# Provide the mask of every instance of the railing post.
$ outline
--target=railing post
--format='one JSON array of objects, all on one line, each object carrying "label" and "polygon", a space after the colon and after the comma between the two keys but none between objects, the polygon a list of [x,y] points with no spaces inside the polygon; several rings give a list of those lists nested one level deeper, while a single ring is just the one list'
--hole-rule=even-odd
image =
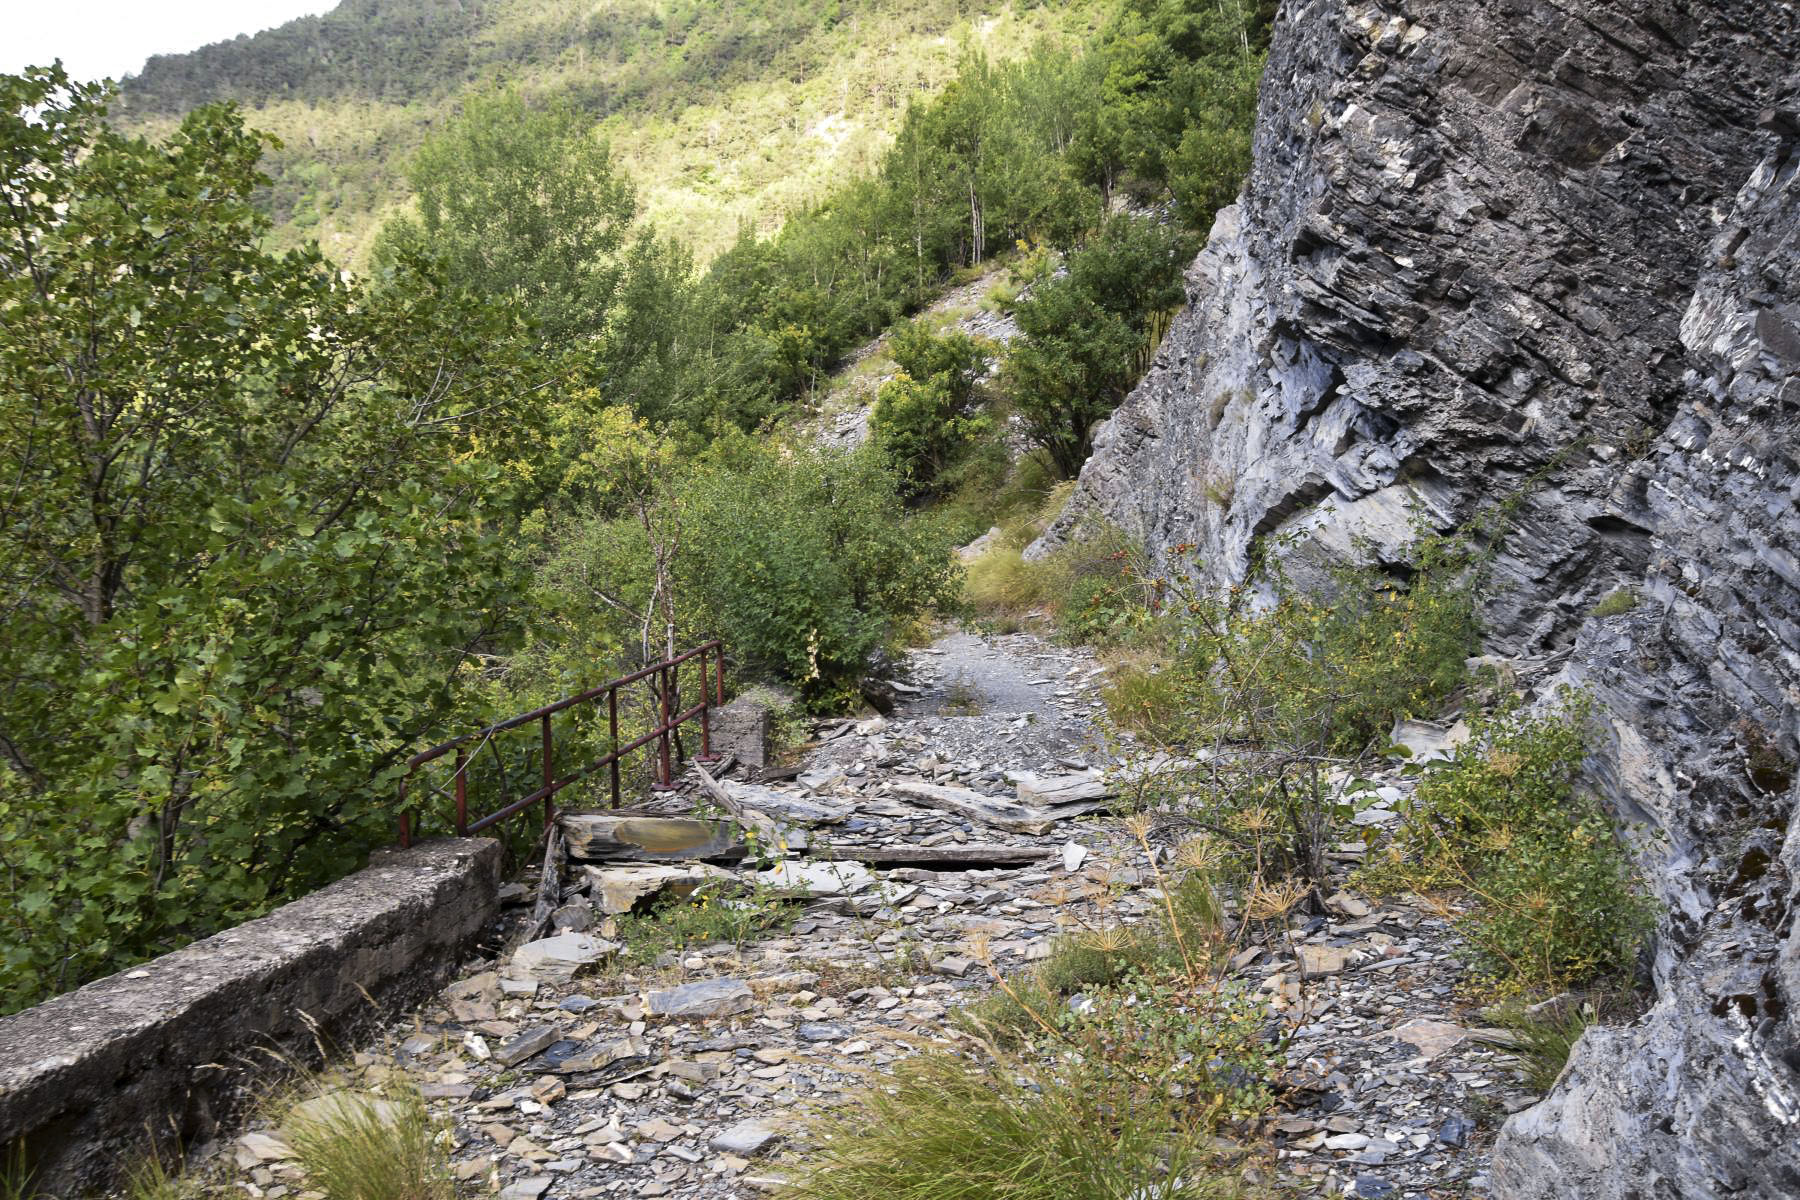
[{"label": "railing post", "polygon": [[[549,789],[554,784],[553,751],[551,714],[546,713],[542,719],[541,741],[542,749],[542,773],[544,788]],[[547,830],[553,824],[555,815],[554,795],[547,790],[544,801],[544,825]]]},{"label": "railing post", "polygon": [[698,671],[701,690],[701,709],[700,713],[701,727],[701,739],[700,754],[696,757],[699,761],[712,762],[715,758],[710,749],[710,709],[712,701],[707,663],[707,650],[702,647],[698,660]]},{"label": "railing post", "polygon": [[620,779],[618,714],[617,701],[617,685],[608,688],[609,723],[611,750],[610,776],[611,802],[613,808],[619,807],[621,799]]},{"label": "railing post", "polygon": [[456,830],[459,837],[467,836],[467,782],[466,778],[467,756],[465,749],[459,747],[457,751],[454,780],[456,811]]},{"label": "railing post", "polygon": [[659,782],[653,786],[653,790],[671,790],[673,786],[670,747],[670,667],[665,663],[657,672],[660,714],[658,744]]}]

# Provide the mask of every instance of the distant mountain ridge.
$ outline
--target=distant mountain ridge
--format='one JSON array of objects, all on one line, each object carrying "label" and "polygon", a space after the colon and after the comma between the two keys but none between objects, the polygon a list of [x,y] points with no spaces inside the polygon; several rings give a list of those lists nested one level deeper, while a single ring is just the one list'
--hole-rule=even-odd
[{"label": "distant mountain ridge", "polygon": [[1019,55],[1044,36],[1085,41],[1108,6],[1089,0],[1053,5],[988,0],[346,0],[330,12],[184,54],[155,56],[121,86],[120,118],[147,131],[164,131],[193,106],[233,99],[249,110],[250,123],[283,139],[268,161],[277,241],[288,245],[314,237],[341,263],[360,263],[383,216],[405,202],[405,163],[426,132],[455,112],[460,95],[507,83],[531,97],[561,97],[591,114],[638,184],[646,217],[690,242],[703,258],[727,245],[743,220],[770,227],[838,181],[873,165],[912,96],[945,83],[965,45],[1002,59]]}]

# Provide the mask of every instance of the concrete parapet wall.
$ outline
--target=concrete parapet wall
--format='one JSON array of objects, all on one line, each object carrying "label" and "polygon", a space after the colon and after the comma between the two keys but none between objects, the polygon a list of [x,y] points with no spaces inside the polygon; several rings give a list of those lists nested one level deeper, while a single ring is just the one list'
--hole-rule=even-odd
[{"label": "concrete parapet wall", "polygon": [[314,1024],[328,1045],[344,1046],[364,1028],[440,988],[496,916],[501,854],[498,843],[488,839],[447,839],[376,854],[365,869],[268,915],[0,1020],[0,1149],[23,1140],[37,1194],[67,1198],[103,1189],[152,1150],[197,1143],[215,1135],[255,1082],[283,1060],[316,1062]]}]

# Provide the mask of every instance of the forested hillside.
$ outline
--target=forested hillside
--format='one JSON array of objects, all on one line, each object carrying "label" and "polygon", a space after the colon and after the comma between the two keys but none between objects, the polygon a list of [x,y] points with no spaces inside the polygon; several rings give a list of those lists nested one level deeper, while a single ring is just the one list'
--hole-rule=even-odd
[{"label": "forested hillside", "polygon": [[[1156,350],[1194,240],[1242,179],[1268,12],[1200,0],[1123,0],[1076,53],[1045,43],[1011,63],[962,47],[944,88],[903,104],[892,147],[765,237],[748,228],[702,272],[681,233],[648,224],[629,166],[598,140],[578,97],[482,86],[403,163],[412,202],[372,236],[367,271],[347,272],[314,242],[282,251],[266,207],[271,161],[257,111],[206,103],[151,137],[111,119],[109,92],[44,68],[0,79],[6,215],[0,238],[0,572],[9,653],[0,663],[0,1001],[14,1007],[232,924],[352,869],[391,833],[403,760],[429,736],[530,708],[710,636],[726,639],[738,679],[780,681],[816,712],[854,707],[872,667],[923,617],[957,605],[961,574],[951,554],[1019,471],[1066,475]],[[875,441],[852,455],[775,442],[768,434],[852,348],[920,308],[961,272],[987,271],[1004,255],[1031,291],[1012,300],[1021,332],[1001,362],[990,347],[914,325],[895,335],[909,371],[881,395]],[[496,749],[472,769],[504,779],[546,766]],[[1037,452],[1016,467],[999,427],[1015,412]],[[976,496],[960,513],[931,508],[954,490]],[[329,73],[300,74],[292,86],[338,87]],[[1126,194],[1156,218],[1120,212]]]},{"label": "forested hillside", "polygon": [[586,3],[575,0],[347,0],[331,12],[187,54],[155,57],[124,86],[119,115],[143,130],[165,134],[184,113],[202,103],[233,99],[247,108],[250,124],[282,139],[266,158],[277,245],[315,239],[338,261],[361,265],[379,222],[406,199],[405,164],[426,133],[456,116],[463,96],[503,83],[536,100],[562,100],[599,128],[638,182],[648,219],[679,232],[703,259],[727,244],[742,221],[768,232],[792,211],[874,166],[913,97],[944,85],[966,46],[1000,61],[1017,58],[1045,37],[1067,54],[1076,53],[1109,10],[1100,0],[1038,5],[1027,0],[746,0]]}]

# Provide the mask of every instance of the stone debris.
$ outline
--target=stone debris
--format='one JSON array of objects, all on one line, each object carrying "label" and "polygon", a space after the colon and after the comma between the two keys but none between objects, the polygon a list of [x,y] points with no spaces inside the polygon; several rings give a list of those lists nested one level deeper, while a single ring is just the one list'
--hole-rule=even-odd
[{"label": "stone debris", "polygon": [[[592,933],[567,933],[519,947],[501,967],[482,963],[394,1030],[389,1048],[364,1054],[373,1081],[402,1069],[454,1127],[456,1175],[488,1194],[537,1200],[654,1196],[690,1200],[751,1200],[805,1164],[805,1145],[785,1136],[801,1113],[852,1088],[920,1046],[954,1037],[953,1010],[987,993],[994,970],[1014,974],[1045,958],[1058,937],[1095,920],[1157,921],[1161,895],[1135,841],[1116,820],[1065,818],[1064,809],[1103,802],[1078,788],[1031,792],[1083,796],[1042,807],[1042,834],[974,819],[1027,807],[997,793],[1012,783],[1087,778],[1100,757],[1089,724],[1096,681],[1090,657],[1019,634],[983,641],[959,634],[914,657],[917,687],[882,724],[851,725],[813,750],[808,770],[842,773],[818,791],[734,785],[728,794],[748,805],[769,794],[842,809],[827,846],[765,866],[606,862],[575,866],[564,899],[590,907],[603,933],[633,880],[731,877],[794,892],[794,925],[747,943],[691,946],[647,965],[617,960],[613,943]],[[1303,1195],[1479,1196],[1497,1116],[1524,1102],[1506,1058],[1458,1006],[1459,945],[1443,917],[1353,894],[1338,881],[1321,916],[1300,916],[1242,947],[1231,963],[1287,1033],[1288,1106],[1265,1125],[1282,1188]],[[978,691],[980,714],[943,716],[944,696],[957,684]],[[1366,855],[1367,839],[1340,843],[1333,860],[1347,873]],[[980,810],[933,803],[938,788],[978,795]],[[254,1166],[300,1191],[286,1159]],[[1020,732],[1012,724],[1021,711],[1035,715]]]},{"label": "stone debris", "polygon": [[703,1018],[727,1016],[748,1011],[755,1006],[755,998],[749,984],[739,979],[724,978],[690,983],[668,990],[650,992],[645,1010],[649,1015],[676,1018],[699,1017]]},{"label": "stone debris", "polygon": [[582,871],[595,906],[604,914],[627,913],[647,899],[670,893],[685,897],[704,884],[735,878],[730,872],[710,864],[694,863],[680,865],[631,863],[601,867],[587,866]]},{"label": "stone debris", "polygon": [[527,943],[513,953],[509,970],[512,977],[534,980],[541,983],[565,984],[570,982],[581,970],[604,960],[617,952],[619,948],[617,944],[583,933],[570,932]]},{"label": "stone debris", "polygon": [[786,861],[754,876],[760,882],[777,890],[805,892],[816,897],[850,896],[863,891],[876,884],[876,875],[860,862],[848,861],[803,862]]},{"label": "stone debris", "polygon": [[1054,808],[1063,805],[1104,800],[1116,796],[1116,787],[1110,783],[1098,772],[1088,772],[1047,776],[1029,772],[1019,772],[1012,775],[1018,801],[1023,804]]},{"label": "stone debris", "polygon": [[622,812],[563,812],[557,818],[571,858],[580,861],[609,861],[656,862],[690,860],[738,861],[749,852],[737,828],[729,822],[703,820],[681,816],[663,816]]}]

